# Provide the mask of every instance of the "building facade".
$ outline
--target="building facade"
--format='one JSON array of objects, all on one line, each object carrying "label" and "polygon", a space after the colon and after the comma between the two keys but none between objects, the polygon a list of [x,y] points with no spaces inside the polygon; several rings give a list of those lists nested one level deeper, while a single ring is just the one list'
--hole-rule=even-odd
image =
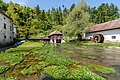
[{"label": "building facade", "polygon": [[10,18],[2,12],[0,12],[0,45],[5,45],[3,46],[8,45],[12,43],[13,43],[13,22],[11,18]]},{"label": "building facade", "polygon": [[[104,39],[103,42],[106,43],[120,43],[120,19],[118,19],[116,20],[110,21],[105,23],[99,24],[96,25],[92,27],[87,31],[85,35],[85,39],[92,40],[93,40],[94,42],[95,38],[94,39],[95,35],[99,34],[98,35],[100,34],[103,35]],[[99,38],[97,35],[96,38],[98,37]]]},{"label": "building facade", "polygon": [[14,24],[13,26],[13,38],[16,39],[17,37],[17,28]]},{"label": "building facade", "polygon": [[48,38],[50,39],[50,43],[61,43],[65,42],[63,39],[63,35],[59,30],[58,32],[57,30],[49,34]]}]

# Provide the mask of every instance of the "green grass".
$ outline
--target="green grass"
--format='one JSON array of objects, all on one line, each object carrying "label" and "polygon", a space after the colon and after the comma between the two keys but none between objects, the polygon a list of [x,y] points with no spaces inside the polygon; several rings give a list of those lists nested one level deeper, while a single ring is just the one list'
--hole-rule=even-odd
[{"label": "green grass", "polygon": [[42,47],[43,43],[40,42],[28,41],[19,46],[17,47]]}]

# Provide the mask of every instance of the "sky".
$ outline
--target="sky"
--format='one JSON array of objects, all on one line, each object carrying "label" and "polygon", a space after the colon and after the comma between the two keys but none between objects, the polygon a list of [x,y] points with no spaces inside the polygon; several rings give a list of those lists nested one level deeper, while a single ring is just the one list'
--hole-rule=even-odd
[{"label": "sky", "polygon": [[[53,8],[51,7],[58,8],[60,6],[65,5],[65,7],[70,8],[70,7],[74,2],[75,4],[80,0],[2,0],[7,3],[11,1],[15,3],[17,3],[23,6],[34,7],[38,4],[39,4],[40,8],[45,10],[48,11],[46,10]],[[86,0],[88,5],[91,7],[97,7],[102,3],[112,3],[116,5],[116,7],[117,5],[120,10],[120,3],[119,5],[120,1],[118,0]]]}]

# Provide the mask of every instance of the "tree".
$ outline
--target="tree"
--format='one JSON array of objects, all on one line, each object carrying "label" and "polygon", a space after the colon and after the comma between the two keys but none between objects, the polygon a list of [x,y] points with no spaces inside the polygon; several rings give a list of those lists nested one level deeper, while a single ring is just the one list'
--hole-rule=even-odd
[{"label": "tree", "polygon": [[18,32],[17,30],[19,36],[22,37],[26,38],[24,39],[29,39],[30,35],[34,35],[36,33],[37,25],[38,22],[36,14],[33,13],[35,13],[35,9],[30,8],[25,6],[24,7],[19,5],[20,4],[15,4],[12,2],[11,1],[8,5],[7,12],[6,12],[8,16],[10,16],[13,20],[14,23],[17,27]]},{"label": "tree", "polygon": [[68,36],[77,36],[78,40],[81,40],[82,38],[83,33],[84,33],[86,28],[89,27],[90,23],[89,24],[89,19],[90,17],[89,12],[87,12],[89,8],[89,6],[87,6],[84,0],[81,0],[70,13],[69,16],[68,16],[66,21],[67,21],[65,26],[63,26],[63,30],[65,34],[66,32]]},{"label": "tree", "polygon": [[70,8],[70,12],[74,9],[75,5],[76,4],[72,4]]},{"label": "tree", "polygon": [[111,3],[110,5],[107,3],[102,3],[98,8],[94,7],[95,8],[91,8],[90,13],[90,17],[91,15],[90,20],[91,22],[98,23],[102,23],[113,20],[119,18],[119,16],[118,7]]},{"label": "tree", "polygon": [[0,1],[0,10],[2,10],[2,12],[6,12],[7,11],[7,7],[8,5],[1,0]]},{"label": "tree", "polygon": [[41,12],[39,5],[38,5],[34,8],[36,9],[36,13],[38,16]]},{"label": "tree", "polygon": [[56,29],[61,31],[61,26],[63,26],[63,32],[64,32],[70,36],[77,36],[80,40],[84,32],[85,28],[89,27],[89,21],[95,23],[101,23],[118,18],[119,17],[118,8],[113,4],[104,3],[102,4],[97,8],[96,7],[92,8],[88,7],[84,0],[81,0],[75,7],[75,4],[72,4],[70,8],[71,9],[66,8],[63,4],[62,7],[54,8],[53,6],[51,11],[50,8],[48,11],[42,10],[41,10],[39,5],[35,5],[37,6],[35,8],[31,8],[26,6],[22,6],[18,4],[11,2],[7,4],[0,0],[0,9],[4,12],[10,17],[12,18],[14,24],[17,26],[18,34],[21,37],[23,37],[27,39],[32,36],[41,34],[42,32],[43,35],[47,35],[52,31]]}]

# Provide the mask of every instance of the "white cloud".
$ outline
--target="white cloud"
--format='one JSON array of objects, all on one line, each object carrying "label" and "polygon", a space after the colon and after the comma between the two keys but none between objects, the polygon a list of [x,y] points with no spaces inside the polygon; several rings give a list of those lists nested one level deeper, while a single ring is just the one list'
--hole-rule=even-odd
[{"label": "white cloud", "polygon": [[9,3],[11,1],[15,3],[17,3],[23,6],[26,6],[27,4],[27,0],[2,0],[5,2]]}]

